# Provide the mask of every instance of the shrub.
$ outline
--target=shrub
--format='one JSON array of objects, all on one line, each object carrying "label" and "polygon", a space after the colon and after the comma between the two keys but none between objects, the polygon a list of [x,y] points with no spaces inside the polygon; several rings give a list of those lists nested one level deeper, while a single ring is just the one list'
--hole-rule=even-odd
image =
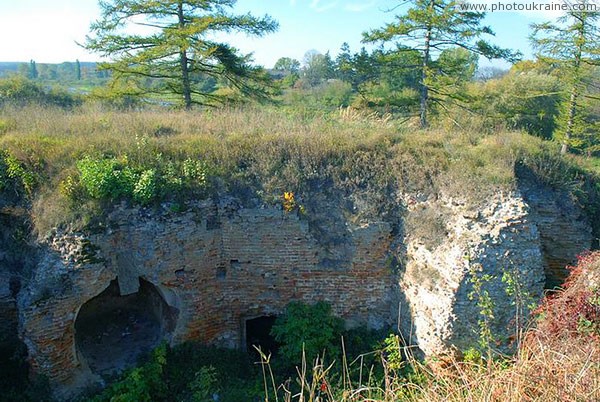
[{"label": "shrub", "polygon": [[7,151],[0,150],[0,192],[1,192],[11,189],[18,194],[24,191],[27,195],[31,195],[36,183],[36,178],[34,174],[24,167],[22,163]]},{"label": "shrub", "polygon": [[79,172],[79,182],[70,175],[61,183],[61,192],[73,200],[78,198],[82,193],[91,199],[108,200],[130,199],[141,205],[148,205],[163,198],[171,198],[179,196],[183,191],[192,194],[197,190],[202,189],[206,186],[207,167],[202,161],[188,158],[181,162],[165,161],[161,154],[157,154],[153,161],[135,165],[129,162],[126,156],[119,159],[113,157],[95,158],[87,156],[77,162],[77,168]]},{"label": "shrub", "polygon": [[188,158],[182,162],[182,177],[186,180],[187,184],[191,186],[195,186],[204,187],[206,184],[207,168],[206,164],[201,161]]},{"label": "shrub", "polygon": [[158,187],[157,182],[156,171],[153,169],[149,169],[142,172],[134,186],[133,191],[133,199],[143,205],[147,205],[152,201],[157,198],[158,193],[156,188]]},{"label": "shrub", "polygon": [[30,104],[52,105],[64,108],[70,108],[81,104],[81,100],[77,97],[64,90],[57,88],[47,89],[31,81],[20,76],[16,76],[0,80],[0,105],[5,104],[13,104],[19,106]]},{"label": "shrub", "polygon": [[300,302],[291,302],[287,307],[285,314],[277,318],[271,333],[281,345],[280,350],[281,355],[291,364],[300,364],[304,353],[307,362],[312,362],[317,356],[321,356],[325,351],[330,358],[339,357],[339,342],[343,327],[343,321],[332,315],[331,306],[327,303],[321,301],[311,305]]},{"label": "shrub", "polygon": [[114,200],[131,195],[136,185],[137,178],[133,171],[123,162],[113,158],[94,159],[90,157],[85,157],[76,164],[80,174],[80,183],[91,198],[99,199],[106,198]]},{"label": "shrub", "polygon": [[560,92],[561,88],[559,83],[553,77],[533,72],[523,73],[513,73],[508,74],[502,78],[472,85],[471,89],[472,95],[475,99],[476,108],[482,112],[487,120],[505,123],[508,129],[523,129],[530,134],[546,138],[551,138],[556,126],[555,122],[558,115],[561,98]]},{"label": "shrub", "polygon": [[589,286],[589,279],[585,277],[590,271],[600,277],[600,254],[596,253],[580,256],[576,267],[569,267],[571,272],[567,281],[563,286],[565,290],[550,295],[537,311],[543,321],[541,326],[546,333],[556,336],[591,336],[600,341],[600,286]]},{"label": "shrub", "polygon": [[194,380],[190,383],[190,388],[192,392],[192,402],[213,402],[213,395],[217,389],[217,374],[216,369],[212,366],[202,366],[195,374]]},{"label": "shrub", "polygon": [[158,400],[166,400],[167,391],[167,387],[163,379],[163,375],[167,361],[167,349],[164,344],[153,351],[150,361],[138,367],[131,370],[119,381],[115,383],[108,388],[101,394],[91,400],[91,402],[128,402],[132,401],[147,402]]}]

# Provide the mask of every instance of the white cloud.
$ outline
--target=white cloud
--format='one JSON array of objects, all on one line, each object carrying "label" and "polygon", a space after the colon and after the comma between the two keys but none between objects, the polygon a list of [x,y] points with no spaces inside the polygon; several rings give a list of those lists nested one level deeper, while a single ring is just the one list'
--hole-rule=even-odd
[{"label": "white cloud", "polygon": [[361,12],[373,7],[376,3],[376,0],[372,0],[368,2],[363,2],[347,4],[344,8],[346,11],[355,12]]},{"label": "white cloud", "polygon": [[311,5],[310,3],[310,8],[319,13],[327,11],[337,6],[339,2],[340,1],[336,1],[325,3],[327,4],[322,4],[322,0],[312,0]]}]

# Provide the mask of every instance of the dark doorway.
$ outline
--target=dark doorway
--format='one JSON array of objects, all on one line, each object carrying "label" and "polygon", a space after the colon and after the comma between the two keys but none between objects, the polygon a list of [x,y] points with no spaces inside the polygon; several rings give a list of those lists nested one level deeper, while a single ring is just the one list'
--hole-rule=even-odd
[{"label": "dark doorway", "polygon": [[275,339],[270,333],[277,317],[275,316],[263,316],[252,319],[248,319],[245,323],[246,345],[246,350],[251,354],[260,357],[254,346],[259,347],[268,356],[270,352],[273,355],[277,354],[279,346]]},{"label": "dark doorway", "polygon": [[177,309],[168,306],[157,290],[151,283],[140,279],[139,291],[133,294],[125,296],[120,295],[118,283],[114,280],[107,289],[83,305],[80,310],[75,323],[77,349],[82,356],[92,372],[104,376],[118,374],[126,368],[134,366],[140,357],[146,354],[161,343],[174,328],[178,313]]}]

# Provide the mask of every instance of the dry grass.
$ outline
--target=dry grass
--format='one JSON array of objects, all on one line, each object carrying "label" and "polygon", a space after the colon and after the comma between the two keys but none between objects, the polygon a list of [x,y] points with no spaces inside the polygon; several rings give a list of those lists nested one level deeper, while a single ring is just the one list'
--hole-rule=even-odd
[{"label": "dry grass", "polygon": [[[540,309],[542,313],[536,327],[527,333],[513,360],[502,360],[490,361],[486,364],[476,364],[460,362],[453,362],[446,371],[437,376],[432,376],[422,389],[419,400],[431,401],[600,401],[600,301],[598,287],[600,276],[600,252],[583,259],[567,284],[566,290],[545,301]],[[593,327],[591,331],[582,328],[580,324],[589,317]]]},{"label": "dry grass", "polygon": [[[413,358],[409,348],[398,346],[406,357],[404,367],[411,367],[412,371],[408,376],[406,370],[396,370],[393,362],[382,360],[384,374],[383,379],[372,379],[370,368],[365,366],[358,378],[351,376],[348,362],[343,360],[341,375],[318,359],[310,370],[305,361],[299,369],[295,384],[301,385],[301,391],[291,392],[288,383],[277,388],[282,401],[393,402],[491,402],[522,401],[526,402],[573,401],[591,402],[600,400],[600,300],[598,288],[600,284],[600,253],[596,253],[585,260],[565,291],[545,302],[541,309],[544,313],[535,327],[528,331],[515,356],[497,356],[490,358],[467,361],[451,358],[431,360],[427,365]],[[585,299],[598,308],[595,334],[575,329],[564,320],[561,311],[577,308],[573,303],[582,294],[592,297]],[[275,395],[272,381],[264,384],[275,401]],[[268,365],[268,358],[264,357],[263,364]],[[331,384],[332,377],[336,379],[336,384]]]}]

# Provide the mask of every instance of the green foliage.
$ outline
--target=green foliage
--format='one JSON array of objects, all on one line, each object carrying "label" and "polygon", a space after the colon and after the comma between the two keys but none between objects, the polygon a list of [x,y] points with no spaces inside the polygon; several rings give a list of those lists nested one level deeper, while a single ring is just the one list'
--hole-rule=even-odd
[{"label": "green foliage", "polygon": [[282,57],[277,60],[273,68],[274,70],[279,71],[285,72],[291,74],[299,74],[301,64],[298,60],[287,57]]},{"label": "green foliage", "polygon": [[322,54],[314,50],[309,50],[304,57],[304,66],[301,72],[301,78],[302,84],[300,84],[306,88],[316,87],[334,76],[334,64],[329,52]]},{"label": "green foliage", "polygon": [[514,319],[515,337],[516,345],[519,346],[522,340],[523,335],[529,322],[530,313],[537,307],[540,296],[533,294],[526,290],[526,278],[518,267],[513,266],[503,270],[502,282],[505,286],[505,293],[511,299],[511,304],[514,308]]},{"label": "green foliage", "polygon": [[456,47],[443,50],[432,65],[432,68],[438,70],[440,74],[438,80],[439,90],[455,90],[456,87],[472,80],[478,67],[479,54],[460,47]]},{"label": "green foliage", "polygon": [[190,389],[192,392],[192,402],[213,402],[213,394],[218,391],[217,382],[217,374],[216,369],[212,366],[202,366],[199,371],[195,373],[195,377],[190,385]]},{"label": "green foliage", "polygon": [[97,159],[88,156],[76,163],[80,174],[80,182],[89,197],[98,199],[105,198],[116,200],[126,196],[130,196],[135,188],[138,177],[127,164],[126,160],[121,162],[115,158],[107,158]]},{"label": "green foliage", "polygon": [[463,361],[469,363],[473,363],[478,365],[482,364],[483,360],[483,357],[480,350],[476,348],[472,347],[464,351],[463,352]]},{"label": "green foliage", "polygon": [[[544,184],[565,191],[592,208],[598,203],[587,194],[596,186],[590,174],[595,159],[562,159],[553,145],[522,133],[495,132],[493,136],[481,129],[465,130],[449,129],[418,132],[402,129],[396,120],[378,121],[362,113],[349,120],[337,110],[328,113],[308,111],[300,107],[209,110],[203,113],[170,110],[117,112],[86,108],[67,112],[36,107],[5,109],[1,117],[13,121],[16,128],[0,137],[0,147],[19,159],[22,167],[36,178],[32,202],[36,224],[43,233],[60,224],[86,225],[108,209],[112,193],[121,194],[114,201],[127,200],[134,204],[133,189],[144,171],[154,170],[154,180],[147,180],[145,202],[155,193],[150,205],[162,204],[175,210],[184,210],[187,200],[231,193],[245,205],[252,206],[257,202],[280,205],[283,192],[294,192],[298,203],[304,205],[308,216],[315,216],[319,208],[311,199],[315,186],[331,189],[332,194],[350,194],[357,191],[365,197],[360,210],[352,211],[353,219],[367,219],[395,212],[398,204],[389,191],[451,194],[472,205],[482,202],[493,192],[512,189],[517,183],[515,167],[527,169]],[[93,185],[83,184],[78,164],[87,159],[93,162],[89,169]],[[99,185],[106,176],[113,185]],[[26,194],[25,190],[17,183],[17,193]],[[576,166],[585,161],[587,168]],[[431,226],[443,230],[443,224]],[[95,163],[103,167],[96,172]]]},{"label": "green foliage", "polygon": [[219,400],[225,402],[237,402],[243,398],[249,398],[256,395],[254,389],[255,377],[258,373],[250,363],[245,353],[234,350],[212,348],[193,343],[185,343],[171,348],[163,345],[154,350],[148,360],[137,367],[125,372],[122,377],[99,394],[91,398],[88,402],[175,401],[206,402],[212,401],[214,393],[219,395]]},{"label": "green foliage", "polygon": [[156,171],[153,169],[149,169],[144,171],[140,174],[138,179],[133,189],[133,199],[137,202],[143,205],[147,205],[157,197],[157,182]]},{"label": "green foliage", "polygon": [[351,85],[339,80],[332,80],[329,82],[323,83],[311,88],[300,90],[288,90],[284,95],[283,100],[286,105],[296,108],[301,108],[316,114],[335,110],[340,107],[345,107],[349,105],[353,96]]},{"label": "green foliage", "polygon": [[195,393],[203,397],[210,397],[214,394],[219,394],[219,400],[226,402],[237,402],[254,394],[254,386],[258,372],[246,353],[238,350],[224,349],[204,346],[196,343],[188,342],[168,350],[168,363],[165,370],[165,381],[169,386],[169,391],[172,396],[172,400],[192,400]]},{"label": "green foliage", "polygon": [[[480,37],[494,34],[490,28],[482,25],[484,13],[462,12],[453,0],[410,0],[411,7],[402,15],[397,15],[395,22],[386,24],[383,28],[373,30],[363,34],[364,42],[394,43],[400,52],[406,51],[419,52],[420,63],[412,68],[420,72],[419,90],[420,94],[420,118],[422,128],[428,125],[427,114],[432,105],[446,102],[454,98],[452,88],[456,80],[447,78],[453,75],[460,77],[470,70],[475,57],[468,54],[470,52],[490,58],[502,58],[515,61],[520,55],[507,49],[502,49],[485,41]],[[445,50],[453,53],[444,55]],[[461,55],[464,50],[469,51]],[[461,47],[463,50],[454,50]]]},{"label": "green foliage", "polygon": [[480,350],[491,354],[491,349],[496,339],[492,327],[492,323],[494,319],[495,311],[495,304],[486,286],[493,278],[490,274],[481,274],[482,267],[474,264],[471,268],[469,274],[469,281],[473,289],[468,293],[468,298],[476,303],[477,308],[479,309],[478,328],[479,344]]},{"label": "green foliage", "polygon": [[300,302],[291,302],[287,307],[285,314],[277,318],[271,332],[274,337],[281,345],[280,350],[281,355],[289,364],[296,365],[300,364],[304,355],[307,362],[313,362],[317,356],[321,356],[325,353],[328,358],[333,359],[339,356],[339,342],[343,327],[342,320],[332,315],[331,306],[327,303],[321,301],[311,305]]},{"label": "green foliage", "polygon": [[395,334],[391,334],[383,340],[383,348],[382,348],[388,368],[391,370],[398,371],[406,366],[406,362],[401,352],[402,348],[401,349],[402,344],[399,336]]},{"label": "green foliage", "polygon": [[167,387],[164,382],[163,375],[167,361],[167,348],[165,344],[153,350],[150,360],[146,363],[129,371],[121,380],[113,384],[100,395],[96,397],[92,398],[90,402],[129,402],[133,401],[146,402],[150,402],[158,400],[165,400],[167,395]]},{"label": "green foliage", "polygon": [[498,79],[488,81],[484,83],[471,85],[470,91],[474,102],[474,108],[482,113],[484,117],[492,127],[504,125],[509,129],[522,129],[533,135],[549,139],[555,130],[561,99],[562,85],[553,77],[532,71],[524,72],[511,71],[510,73]]},{"label": "green foliage", "polygon": [[[533,31],[531,38],[539,59],[544,63],[550,65],[558,71],[558,77],[565,85],[564,101],[562,105],[562,112],[558,118],[559,122],[555,137],[562,142],[562,153],[566,153],[569,148],[581,146],[582,116],[582,98],[594,67],[600,66],[600,30],[597,23],[600,18],[600,12],[571,11],[557,19],[556,23],[546,22],[532,25]],[[588,4],[584,0],[583,4]]]},{"label": "green foliage", "polygon": [[0,150],[0,192],[11,190],[18,195],[24,192],[26,195],[31,196],[37,181],[35,175],[31,172],[18,160],[7,151]]},{"label": "green foliage", "polygon": [[33,102],[38,102],[43,99],[44,93],[43,89],[33,82],[25,78],[18,76],[13,77],[0,80],[0,104],[11,102],[22,104]]},{"label": "green foliage", "polygon": [[75,200],[83,194],[91,199],[108,200],[130,199],[141,205],[148,205],[156,201],[169,197],[173,198],[178,193],[187,192],[191,193],[205,188],[207,170],[206,165],[202,161],[189,158],[176,164],[171,161],[165,161],[161,154],[157,154],[152,168],[147,164],[137,165],[133,163],[125,156],[119,159],[113,157],[97,158],[87,156],[77,162],[79,180],[69,176],[62,182],[62,192],[68,197]]},{"label": "green foliage", "polygon": [[64,108],[71,108],[77,105],[81,104],[81,100],[65,91],[57,88],[54,88],[49,90],[27,79],[20,76],[15,76],[4,79],[0,79],[0,105],[7,104],[22,106],[29,104],[36,104],[56,106]]},{"label": "green foliage", "polygon": [[198,186],[202,187],[206,185],[207,173],[207,168],[206,163],[198,159],[194,160],[190,158],[183,160],[182,169],[183,178],[188,185],[193,186]]}]

